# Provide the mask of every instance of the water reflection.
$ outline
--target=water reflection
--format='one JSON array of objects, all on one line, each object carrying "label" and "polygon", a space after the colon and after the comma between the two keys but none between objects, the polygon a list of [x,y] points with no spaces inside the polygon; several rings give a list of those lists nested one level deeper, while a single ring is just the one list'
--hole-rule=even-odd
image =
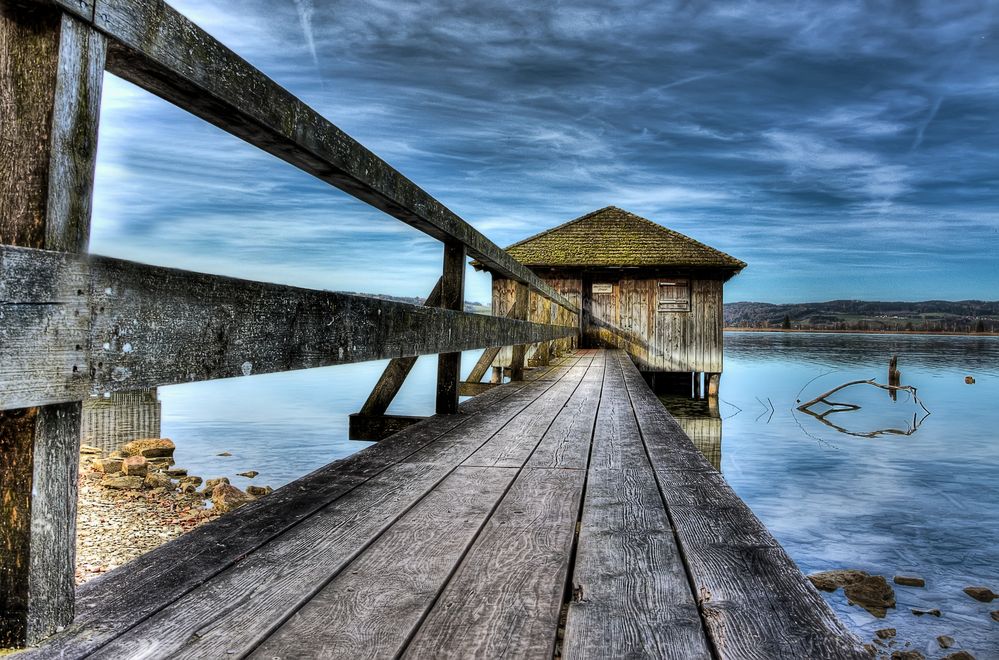
[{"label": "water reflection", "polygon": [[[884,385],[872,380],[857,380],[842,384],[798,406],[796,410],[810,416],[825,425],[841,433],[857,437],[874,438],[885,435],[897,435],[908,436],[914,434],[925,419],[929,416],[930,412],[918,397],[916,388],[902,384]],[[906,416],[904,420],[904,428],[887,426],[865,431],[850,430],[839,423],[846,424],[845,417],[841,413],[853,413],[864,409],[860,404],[842,400],[834,400],[830,397],[835,395],[837,399],[849,399],[850,395],[846,391],[857,392],[856,388],[864,385],[880,389],[886,393],[889,407],[896,407],[899,402],[897,395],[901,392],[908,395],[907,401],[914,406],[918,406],[919,410],[912,412],[911,420]],[[878,403],[885,404],[884,397]]]},{"label": "water reflection", "polygon": [[715,468],[721,471],[722,445],[722,421],[716,399],[694,399],[677,395],[664,395],[659,397],[695,445]]}]

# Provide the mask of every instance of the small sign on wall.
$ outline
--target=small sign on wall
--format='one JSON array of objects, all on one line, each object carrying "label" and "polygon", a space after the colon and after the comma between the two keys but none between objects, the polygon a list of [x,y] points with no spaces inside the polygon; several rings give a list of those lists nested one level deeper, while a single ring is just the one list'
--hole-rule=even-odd
[{"label": "small sign on wall", "polygon": [[613,294],[613,283],[592,283],[592,295],[603,294]]}]

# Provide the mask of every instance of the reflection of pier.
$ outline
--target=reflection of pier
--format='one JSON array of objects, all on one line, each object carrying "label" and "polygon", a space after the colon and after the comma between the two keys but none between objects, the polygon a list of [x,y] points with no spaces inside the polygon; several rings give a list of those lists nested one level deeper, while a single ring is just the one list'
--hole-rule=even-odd
[{"label": "reflection of pier", "polygon": [[721,471],[721,456],[722,420],[718,417],[684,417],[676,416],[677,421],[696,447],[708,460],[715,469]]},{"label": "reflection of pier", "polygon": [[661,400],[699,451],[703,454],[715,469],[721,471],[721,461],[722,423],[716,403],[717,399],[692,399],[679,395],[660,395]]},{"label": "reflection of pier", "polygon": [[82,442],[108,452],[116,450],[129,441],[141,438],[159,438],[161,434],[161,404],[157,397],[157,390],[153,388],[139,391],[113,393],[107,398],[95,398],[84,401],[81,425]]}]

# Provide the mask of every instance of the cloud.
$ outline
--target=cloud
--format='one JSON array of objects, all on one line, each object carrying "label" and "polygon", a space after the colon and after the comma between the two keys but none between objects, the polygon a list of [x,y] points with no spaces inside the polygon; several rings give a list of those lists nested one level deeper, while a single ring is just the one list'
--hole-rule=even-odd
[{"label": "cloud", "polygon": [[[854,0],[817,4],[786,2],[575,1],[560,4],[442,0],[415,4],[377,0],[177,1],[176,6],[503,246],[606,204],[621,205],[746,259],[751,267],[728,286],[731,299],[870,297],[899,293],[987,297],[999,287],[995,263],[999,202],[994,183],[999,166],[999,88],[996,8],[973,2],[914,2],[907,13]],[[128,257],[326,286],[423,295],[439,269],[439,246],[413,229],[111,76],[103,105],[93,248]],[[894,268],[907,261],[909,280],[878,281],[878,268]],[[488,297],[488,280],[470,282],[470,297]]]}]

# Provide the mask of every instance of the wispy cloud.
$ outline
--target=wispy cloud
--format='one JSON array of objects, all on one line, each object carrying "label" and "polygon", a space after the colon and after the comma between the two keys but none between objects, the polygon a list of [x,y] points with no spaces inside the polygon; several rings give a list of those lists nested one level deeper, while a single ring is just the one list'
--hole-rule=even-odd
[{"label": "wispy cloud", "polygon": [[[905,12],[855,0],[815,3],[787,1],[684,2],[575,0],[567,4],[457,0],[404,3],[387,0],[267,0],[176,0],[177,7],[502,245],[609,203],[624,206],[739,256],[751,266],[727,288],[730,299],[869,297],[990,297],[999,287],[999,196],[994,182],[999,166],[999,86],[996,6],[971,0],[913,2]],[[104,99],[93,249],[130,258],[315,286],[425,295],[439,267],[440,247],[414,230],[137,89],[110,77]],[[488,279],[472,279],[469,297],[488,298]]]}]

